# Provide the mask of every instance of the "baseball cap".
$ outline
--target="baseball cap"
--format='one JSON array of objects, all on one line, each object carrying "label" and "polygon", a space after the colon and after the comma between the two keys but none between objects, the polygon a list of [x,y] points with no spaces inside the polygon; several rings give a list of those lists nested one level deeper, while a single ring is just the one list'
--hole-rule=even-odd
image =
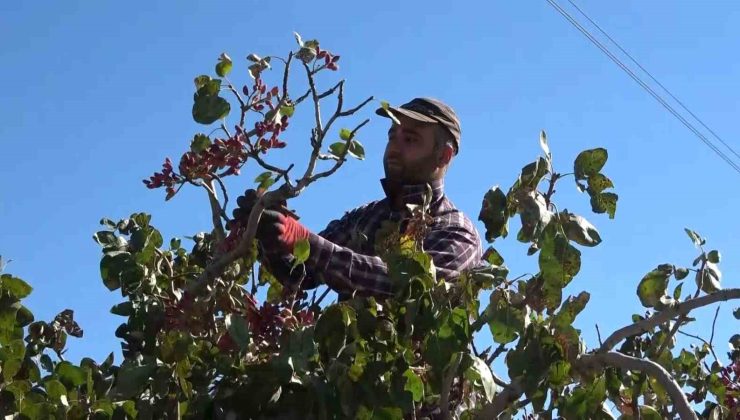
[{"label": "baseball cap", "polygon": [[421,122],[441,124],[452,136],[455,144],[455,155],[459,151],[461,132],[459,120],[453,109],[448,105],[436,99],[425,97],[421,98],[414,98],[409,102],[398,107],[389,106],[387,109],[382,107],[376,110],[376,114],[385,117],[389,117],[388,110],[395,115],[399,114]]}]

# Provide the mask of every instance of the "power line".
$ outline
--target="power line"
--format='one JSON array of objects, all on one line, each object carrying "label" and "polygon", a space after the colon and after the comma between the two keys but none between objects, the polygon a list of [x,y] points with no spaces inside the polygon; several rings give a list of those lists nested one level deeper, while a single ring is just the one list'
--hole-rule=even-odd
[{"label": "power line", "polygon": [[712,150],[738,173],[740,173],[740,167],[731,159],[720,150],[708,139],[700,132],[649,86],[633,72],[613,54],[586,29],[556,2],[553,0],[546,1],[554,8],[606,55],[657,101],[692,132],[708,147]]},{"label": "power line", "polygon": [[575,3],[571,0],[567,1],[577,10],[626,56],[636,65],[654,82],[659,86],[674,100],[697,121],[738,158],[740,158],[740,154],[736,151],[707,125],[667,88],[659,81],[633,57],[615,40],[593,20]]}]

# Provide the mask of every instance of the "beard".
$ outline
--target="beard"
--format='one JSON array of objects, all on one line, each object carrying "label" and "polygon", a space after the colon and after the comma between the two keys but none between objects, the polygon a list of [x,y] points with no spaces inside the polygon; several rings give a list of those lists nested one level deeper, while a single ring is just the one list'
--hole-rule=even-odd
[{"label": "beard", "polygon": [[433,179],[433,176],[436,170],[435,159],[436,154],[433,152],[428,155],[411,161],[405,161],[402,157],[397,155],[385,156],[383,162],[386,179],[390,181],[404,185],[409,185],[425,183]]}]

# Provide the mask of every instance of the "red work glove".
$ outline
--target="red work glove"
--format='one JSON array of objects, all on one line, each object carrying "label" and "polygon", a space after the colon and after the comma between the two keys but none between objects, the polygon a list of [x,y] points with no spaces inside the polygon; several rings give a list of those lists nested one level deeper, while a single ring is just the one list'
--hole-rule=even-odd
[{"label": "red work glove", "polygon": [[293,253],[295,245],[299,240],[308,239],[310,233],[308,229],[295,219],[291,217],[274,210],[265,210],[262,215],[257,231],[257,238],[269,252],[278,252]]}]

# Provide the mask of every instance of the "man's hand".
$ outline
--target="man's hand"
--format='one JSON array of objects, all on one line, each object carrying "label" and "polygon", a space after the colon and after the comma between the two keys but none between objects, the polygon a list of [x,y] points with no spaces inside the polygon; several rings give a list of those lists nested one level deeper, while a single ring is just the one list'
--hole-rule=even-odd
[{"label": "man's hand", "polygon": [[[306,239],[310,236],[307,228],[297,221],[297,217],[291,212],[287,210],[285,202],[279,204],[276,208],[266,209],[263,211],[257,231],[257,238],[268,253],[292,253],[296,244],[299,240]],[[235,220],[246,221],[250,214],[259,197],[258,193],[253,189],[249,189],[245,191],[244,195],[237,198],[237,207],[232,213]]]}]

